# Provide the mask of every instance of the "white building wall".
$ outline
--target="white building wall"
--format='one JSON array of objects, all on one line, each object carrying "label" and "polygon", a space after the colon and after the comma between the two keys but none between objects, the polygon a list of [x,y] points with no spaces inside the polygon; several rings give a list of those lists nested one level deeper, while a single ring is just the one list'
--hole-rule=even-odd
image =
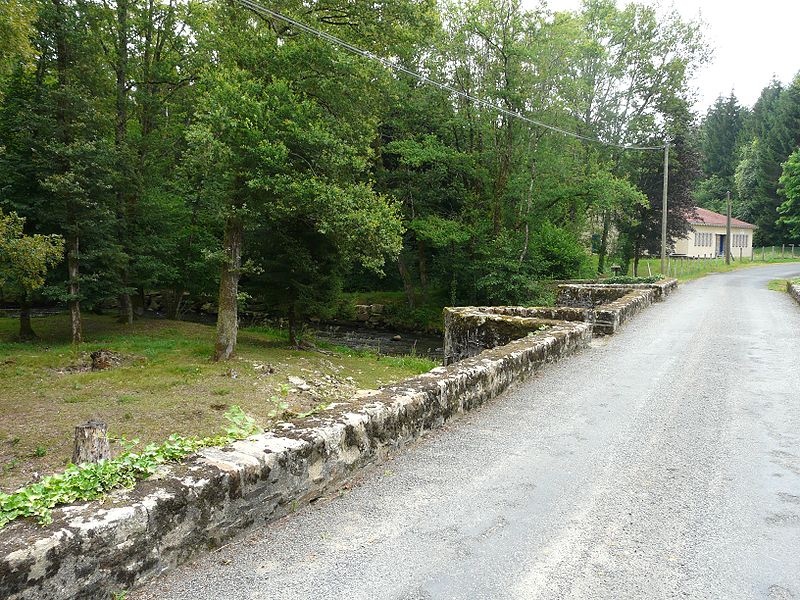
[{"label": "white building wall", "polygon": [[[687,237],[676,242],[674,254],[696,258],[713,257],[719,256],[720,236],[726,236],[726,226],[694,225]],[[753,229],[732,227],[731,232],[732,237],[731,244],[731,252],[734,259],[752,257]]]}]

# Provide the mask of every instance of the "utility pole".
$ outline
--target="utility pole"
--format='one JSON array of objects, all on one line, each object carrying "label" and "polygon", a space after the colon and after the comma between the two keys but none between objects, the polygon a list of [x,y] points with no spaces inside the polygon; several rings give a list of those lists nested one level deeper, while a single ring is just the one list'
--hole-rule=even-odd
[{"label": "utility pole", "polygon": [[661,274],[666,275],[667,223],[667,208],[668,186],[669,153],[670,143],[669,139],[666,139],[664,149],[664,166],[663,183],[662,206],[661,241]]},{"label": "utility pole", "polygon": [[727,207],[727,218],[726,233],[725,254],[726,264],[730,265],[731,259],[731,211],[732,213],[731,204],[731,195],[729,190],[726,195]]}]

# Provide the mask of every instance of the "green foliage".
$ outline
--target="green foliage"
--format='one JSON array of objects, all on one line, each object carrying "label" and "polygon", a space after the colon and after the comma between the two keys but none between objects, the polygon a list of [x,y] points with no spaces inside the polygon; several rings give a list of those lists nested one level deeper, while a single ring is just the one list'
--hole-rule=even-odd
[{"label": "green foliage", "polygon": [[701,146],[703,154],[703,170],[707,175],[721,178],[730,187],[737,163],[737,152],[740,134],[744,126],[745,113],[740,106],[735,95],[731,93],[727,98],[718,97],[713,106],[709,110],[703,122],[701,132]]},{"label": "green foliage", "polygon": [[[539,129],[434,86],[427,86],[281,24],[262,19],[232,2],[39,2],[36,18],[20,0],[0,0],[0,34],[0,59],[14,55],[0,78],[0,137],[7,149],[0,157],[5,207],[26,218],[30,233],[62,235],[71,269],[50,270],[40,291],[49,301],[99,309],[154,294],[168,318],[202,306],[211,310],[221,287],[232,292],[218,311],[225,326],[238,298],[289,320],[292,343],[309,317],[327,318],[342,311],[345,290],[402,290],[404,298],[389,311],[396,323],[436,328],[442,304],[526,302],[550,297],[539,281],[589,275],[588,245],[596,239],[603,271],[606,256],[638,256],[656,240],[659,153],[623,154]],[[520,2],[405,0],[339,3],[285,1],[280,10],[467,93],[532,118],[617,143],[653,141],[686,134],[689,74],[708,54],[698,24],[640,3],[619,7],[609,0],[589,0],[573,11],[527,10]],[[689,151],[675,151],[670,237],[682,234],[686,227],[685,193],[696,174]],[[24,38],[30,32],[37,62],[35,71],[25,64]],[[240,234],[242,269],[237,268],[238,254],[224,238],[224,231]],[[219,286],[221,271],[234,274]]]},{"label": "green foliage", "polygon": [[[33,32],[33,23],[36,12],[36,4],[28,0],[0,0],[0,81],[18,62],[28,60],[33,54],[33,49],[30,42],[30,37]],[[2,98],[2,90],[0,90],[0,98]]]},{"label": "green foliage", "polygon": [[706,177],[697,187],[696,196],[699,205],[724,213],[724,193],[730,189],[733,194],[733,216],[757,225],[754,242],[761,245],[774,245],[800,240],[800,231],[792,225],[792,205],[785,195],[782,180],[784,165],[800,144],[800,74],[787,87],[774,80],[766,86],[751,111],[740,109],[734,97],[719,99],[709,112],[702,126],[704,158]]},{"label": "green foliage", "polygon": [[800,239],[800,148],[790,155],[789,159],[783,165],[783,171],[779,181],[781,187],[780,190],[781,195],[786,198],[785,202],[779,207],[780,221],[788,227],[794,237]]},{"label": "green foliage", "polygon": [[248,415],[237,405],[232,405],[224,415],[229,424],[225,430],[226,435],[231,439],[242,439],[258,433],[263,432],[263,428],[259,426],[254,418]]},{"label": "green foliage", "polygon": [[23,231],[25,220],[13,212],[7,215],[0,210],[0,288],[10,288],[24,297],[43,286],[48,269],[60,262],[63,251],[63,239],[57,235],[25,235]]},{"label": "green foliage", "polygon": [[230,424],[224,436],[197,438],[173,434],[162,445],[149,444],[139,452],[127,451],[112,459],[78,465],[69,465],[63,472],[45,477],[40,481],[22,488],[10,494],[0,493],[0,528],[17,518],[32,517],[40,524],[46,525],[52,522],[51,509],[59,505],[100,498],[113,489],[134,486],[136,481],[151,476],[161,465],[179,461],[203,447],[224,445],[262,431],[251,417],[246,414],[235,404],[225,415]]}]

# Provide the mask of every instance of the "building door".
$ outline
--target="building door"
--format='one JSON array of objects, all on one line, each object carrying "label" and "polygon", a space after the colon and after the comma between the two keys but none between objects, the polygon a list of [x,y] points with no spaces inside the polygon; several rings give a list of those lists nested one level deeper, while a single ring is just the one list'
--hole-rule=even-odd
[{"label": "building door", "polygon": [[718,237],[719,241],[718,252],[718,256],[724,256],[725,254],[725,241],[726,235],[722,234],[721,233]]}]

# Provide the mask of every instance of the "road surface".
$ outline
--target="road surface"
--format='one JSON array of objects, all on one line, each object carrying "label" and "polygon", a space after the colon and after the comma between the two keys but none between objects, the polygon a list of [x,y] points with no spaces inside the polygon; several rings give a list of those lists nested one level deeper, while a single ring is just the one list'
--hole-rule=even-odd
[{"label": "road surface", "polygon": [[544,371],[487,406],[449,424],[365,475],[341,495],[322,501],[170,573],[128,597],[136,599],[287,599],[407,600],[708,598],[713,599],[800,599],[800,307],[786,295],[766,289],[769,279],[800,274],[800,264],[764,267],[710,276],[685,286],[626,325],[617,336],[594,341],[591,348]]}]

